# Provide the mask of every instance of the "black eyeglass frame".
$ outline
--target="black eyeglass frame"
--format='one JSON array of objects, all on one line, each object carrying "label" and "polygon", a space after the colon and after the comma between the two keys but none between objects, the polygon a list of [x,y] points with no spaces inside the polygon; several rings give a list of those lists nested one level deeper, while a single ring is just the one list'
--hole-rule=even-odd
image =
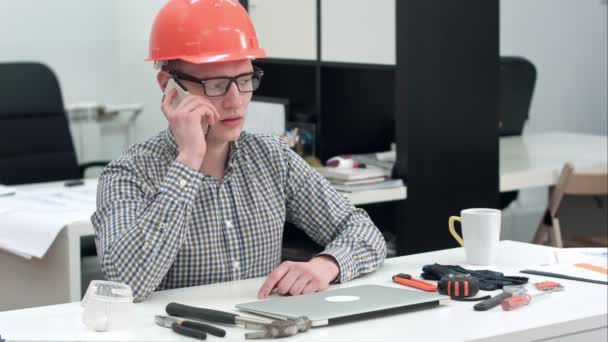
[{"label": "black eyeglass frame", "polygon": [[[233,77],[221,76],[217,77],[205,78],[199,78],[182,72],[177,70],[173,70],[163,69],[174,77],[176,81],[181,80],[193,82],[199,84],[201,84],[205,95],[209,97],[217,97],[222,96],[226,94],[233,83],[236,85],[239,92],[244,93],[248,93],[256,91],[259,87],[261,83],[264,72],[262,69],[253,65],[254,71],[237,75]],[[226,86],[222,94],[214,95],[208,95],[206,86],[206,82],[219,79],[225,79],[229,81]],[[242,91],[236,79],[249,75],[252,75],[252,79],[257,77],[258,81],[257,87],[253,87],[255,88],[251,90]],[[184,86],[180,84],[182,87]]]}]

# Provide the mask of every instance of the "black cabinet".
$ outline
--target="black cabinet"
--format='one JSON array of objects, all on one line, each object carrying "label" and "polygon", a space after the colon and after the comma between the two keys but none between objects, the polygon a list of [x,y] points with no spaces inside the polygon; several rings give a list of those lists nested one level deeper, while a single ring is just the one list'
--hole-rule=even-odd
[{"label": "black cabinet", "polygon": [[[386,52],[395,63],[357,63],[356,59],[365,60],[361,50],[365,43],[352,36],[352,30],[344,29],[344,43],[335,38],[340,19],[316,18],[317,32],[317,58],[313,60],[268,58],[255,61],[266,73],[259,95],[288,98],[291,102],[292,120],[306,116],[315,123],[317,132],[316,151],[321,160],[343,153],[367,153],[388,150],[391,142],[396,142],[398,152],[395,174],[405,180],[408,188],[408,199],[399,204],[392,203],[372,217],[384,229],[396,231],[398,254],[408,254],[457,246],[447,230],[447,218],[468,207],[497,207],[499,185],[498,162],[498,94],[499,84],[498,13],[498,0],[441,1],[437,0],[383,0],[379,13],[374,1],[339,1],[358,7],[351,12],[346,8],[342,14],[346,26],[359,21],[348,16],[377,11],[359,22],[374,33],[377,26],[386,32],[386,28],[394,26],[394,46]],[[344,50],[357,52],[354,62],[336,61],[340,44],[344,44]],[[336,13],[336,4],[324,4],[322,0],[316,0],[316,14],[322,18],[324,9]],[[367,36],[369,46],[386,46],[387,35]],[[390,25],[375,25],[365,19],[382,20],[382,14]],[[332,34],[324,34],[322,22],[332,24]],[[374,38],[384,40],[381,44],[369,43]],[[324,53],[323,46],[332,48],[331,54]],[[323,60],[323,55],[331,55],[333,60]],[[375,48],[373,54],[382,57]],[[324,39],[332,39],[329,46]],[[387,223],[387,215],[393,218]]]}]

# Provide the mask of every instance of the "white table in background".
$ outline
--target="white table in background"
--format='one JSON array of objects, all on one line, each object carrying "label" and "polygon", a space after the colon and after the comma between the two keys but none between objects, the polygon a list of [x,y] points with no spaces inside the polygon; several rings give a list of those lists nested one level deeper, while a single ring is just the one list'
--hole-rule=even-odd
[{"label": "white table in background", "polygon": [[[498,307],[486,312],[476,312],[471,307],[476,303],[451,301],[446,305],[437,308],[312,329],[308,332],[283,340],[306,341],[461,341],[470,340],[517,341],[546,340],[606,341],[608,329],[608,291],[605,285],[565,280],[557,280],[565,286],[566,291],[554,293],[537,300],[527,307],[507,312]],[[23,310],[0,312],[0,333],[4,339],[18,341],[75,341],[193,341],[154,324],[152,316],[164,313],[165,306],[171,301],[195,306],[234,311],[234,304],[255,300],[256,294],[264,279],[256,278],[246,280],[156,292],[145,301],[135,305],[135,313],[127,329],[100,333],[87,331],[81,322],[82,310],[78,302]],[[389,259],[378,271],[342,285],[334,285],[330,288],[369,284],[401,287],[391,282],[391,276],[398,273],[419,274],[423,265],[435,263],[446,264],[465,264],[465,256],[462,248],[445,250]],[[554,248],[502,240],[500,244],[499,260],[495,269],[512,276],[526,264],[555,262]],[[227,340],[242,340],[245,329],[231,326],[227,328]],[[532,283],[549,278],[530,276]],[[210,336],[208,340],[221,340]]]},{"label": "white table in background", "polygon": [[[11,308],[35,306],[62,303],[80,299],[81,276],[80,237],[94,234],[92,225],[89,219],[90,215],[84,215],[83,220],[75,222],[66,217],[64,225],[43,258],[25,258],[0,249],[0,311]],[[32,192],[57,192],[68,191],[63,182],[51,182],[17,186],[17,194],[28,194]],[[87,187],[96,185],[96,180],[86,180]],[[12,197],[2,197],[3,201]],[[36,216],[36,212],[32,212],[31,216]],[[45,216],[40,216],[41,221]]]},{"label": "white table in background", "polygon": [[555,185],[562,168],[566,162],[572,162],[576,168],[586,168],[593,167],[599,164],[606,164],[608,159],[608,139],[606,135],[597,135],[577,133],[553,132],[500,138],[500,192],[529,188]]}]

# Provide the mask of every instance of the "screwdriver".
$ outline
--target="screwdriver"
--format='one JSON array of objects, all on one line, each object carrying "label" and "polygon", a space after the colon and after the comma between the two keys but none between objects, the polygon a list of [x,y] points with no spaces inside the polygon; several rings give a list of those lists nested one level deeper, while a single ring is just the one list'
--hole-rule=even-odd
[{"label": "screwdriver", "polygon": [[503,310],[508,311],[516,309],[529,304],[533,299],[550,293],[563,290],[563,287],[555,287],[551,289],[538,292],[532,295],[525,293],[514,294],[512,297],[504,299],[501,304]]}]

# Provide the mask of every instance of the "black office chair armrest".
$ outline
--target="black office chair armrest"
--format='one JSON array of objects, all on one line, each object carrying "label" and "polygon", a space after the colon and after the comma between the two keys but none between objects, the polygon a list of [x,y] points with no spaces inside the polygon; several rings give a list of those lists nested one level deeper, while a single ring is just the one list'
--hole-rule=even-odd
[{"label": "black office chair armrest", "polygon": [[85,171],[89,168],[96,167],[104,167],[110,163],[110,161],[93,161],[91,162],[87,162],[79,165],[79,169],[80,177],[84,179],[84,175]]}]

